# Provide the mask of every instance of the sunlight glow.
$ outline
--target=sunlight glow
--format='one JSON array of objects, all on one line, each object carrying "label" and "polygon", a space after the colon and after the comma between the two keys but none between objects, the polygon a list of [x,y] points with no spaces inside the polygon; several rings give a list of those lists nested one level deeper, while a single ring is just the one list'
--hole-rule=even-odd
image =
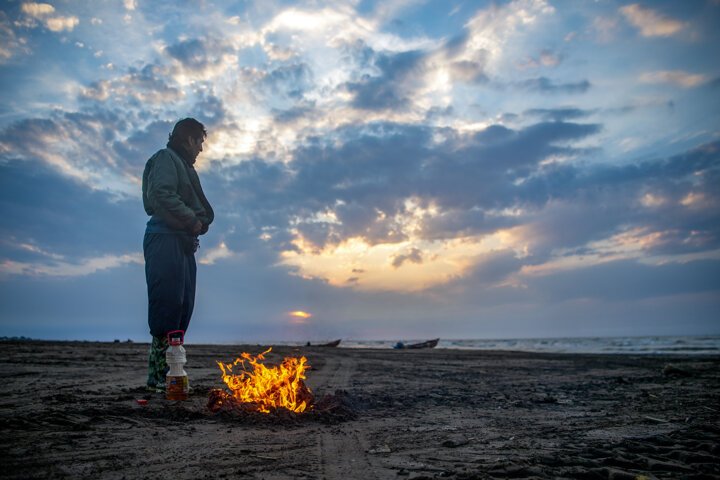
[{"label": "sunlight glow", "polygon": [[308,319],[313,315],[303,311],[294,311],[288,313],[292,318],[290,319],[290,323],[296,325],[303,325],[308,324]]},{"label": "sunlight glow", "polygon": [[299,269],[296,275],[306,278],[322,279],[337,287],[349,287],[361,290],[375,291],[379,290],[405,292],[418,291],[442,284],[465,275],[476,260],[477,256],[492,249],[498,242],[491,239],[475,238],[467,238],[448,241],[430,241],[417,238],[405,242],[394,244],[387,243],[371,245],[359,238],[352,238],[336,246],[328,246],[323,249],[318,249],[305,243],[299,236],[294,243],[300,251],[285,251],[282,255],[284,264],[294,266]]}]

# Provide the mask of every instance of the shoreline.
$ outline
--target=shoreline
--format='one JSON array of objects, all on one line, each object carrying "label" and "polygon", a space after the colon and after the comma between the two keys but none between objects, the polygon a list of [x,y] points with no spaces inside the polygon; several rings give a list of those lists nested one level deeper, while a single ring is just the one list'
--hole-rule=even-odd
[{"label": "shoreline", "polygon": [[[673,335],[657,336],[558,337],[491,339],[441,339],[435,349],[486,351],[583,354],[599,354],[676,355],[707,356],[720,355],[720,334],[677,336]],[[348,349],[366,349],[393,350],[398,340],[363,340],[345,339],[335,348]],[[269,341],[267,342],[232,342],[228,343],[208,342],[189,343],[185,345],[220,346],[234,346],[249,345],[297,348],[307,348],[307,342],[282,341]],[[0,344],[7,342],[54,342],[87,343],[148,343],[145,339],[137,341],[131,339],[123,340],[68,340],[36,339],[25,337],[0,337]],[[329,342],[324,340],[310,342],[312,346],[320,346]],[[419,343],[423,339],[402,340],[404,344]]]}]

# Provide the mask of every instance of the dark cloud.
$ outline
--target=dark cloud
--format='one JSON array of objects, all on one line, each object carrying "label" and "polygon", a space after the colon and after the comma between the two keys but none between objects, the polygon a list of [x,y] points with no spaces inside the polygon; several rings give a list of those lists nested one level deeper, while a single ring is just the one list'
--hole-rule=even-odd
[{"label": "dark cloud", "polygon": [[91,172],[95,173],[104,169],[114,171],[119,168],[121,173],[127,173],[128,166],[124,158],[113,155],[113,150],[107,148],[118,137],[128,133],[132,129],[131,118],[125,117],[115,112],[99,109],[80,112],[58,112],[50,118],[40,119],[28,119],[13,123],[0,132],[0,139],[7,149],[3,157],[27,160],[33,162],[43,162],[57,166],[57,159],[67,160],[67,164],[77,168],[84,168]]},{"label": "dark cloud", "polygon": [[350,65],[355,69],[362,70],[372,66],[375,55],[375,51],[362,40],[358,39],[353,41],[340,41],[340,48],[344,55],[343,59],[344,63]]},{"label": "dark cloud", "polygon": [[409,262],[417,264],[422,264],[424,260],[423,256],[422,251],[417,248],[412,247],[407,254],[398,254],[393,256],[391,264],[396,269],[401,267],[405,262]]},{"label": "dark cloud", "polygon": [[308,65],[301,63],[284,65],[272,70],[263,78],[262,84],[274,94],[281,94],[296,99],[301,97],[305,91],[312,87],[312,72]]},{"label": "dark cloud", "polygon": [[455,59],[461,54],[467,51],[468,47],[468,42],[471,38],[470,34],[467,30],[462,33],[448,40],[439,50],[447,59],[450,71],[454,80],[464,82],[471,84],[485,84],[489,82],[489,78],[485,72],[488,56],[487,50],[483,49],[473,49],[472,60],[465,59],[459,60]]},{"label": "dark cloud", "polygon": [[445,117],[449,117],[452,116],[455,110],[452,106],[448,106],[443,108],[441,107],[431,107],[426,113],[425,117],[427,121]]},{"label": "dark cloud", "polygon": [[318,143],[298,149],[289,165],[270,164],[257,160],[247,161],[223,173],[225,181],[215,185],[221,198],[226,198],[231,210],[242,209],[257,229],[267,226],[286,228],[295,217],[308,218],[319,212],[333,211],[339,223],[314,222],[299,226],[300,231],[320,249],[325,242],[334,243],[357,235],[371,244],[382,242],[397,243],[406,239],[395,219],[396,215],[406,213],[405,199],[415,197],[426,203],[432,201],[441,208],[440,215],[423,223],[421,231],[426,238],[475,234],[514,224],[517,220],[486,214],[486,210],[512,207],[519,202],[539,201],[541,207],[548,199],[535,194],[534,198],[514,182],[535,171],[539,163],[549,156],[573,153],[573,149],[561,144],[587,137],[598,131],[600,126],[553,122],[537,124],[517,131],[500,126],[491,127],[471,137],[456,138],[448,131],[448,141],[436,145],[431,143],[434,132],[431,128],[382,123],[353,129],[345,128],[332,136],[346,140],[340,146]]},{"label": "dark cloud", "polygon": [[[578,246],[635,228],[656,236],[655,241],[644,247],[651,254],[669,254],[708,251],[720,247],[720,188],[720,142],[715,142],[667,159],[660,159],[622,166],[602,165],[587,168],[580,165],[562,165],[544,169],[542,173],[523,183],[518,195],[526,204],[539,205],[544,201],[552,202],[543,211],[523,219],[532,231],[538,250]],[[655,203],[643,204],[646,195],[651,195]]]},{"label": "dark cloud", "polygon": [[585,93],[591,86],[590,81],[584,80],[573,83],[556,83],[545,77],[538,77],[540,78],[529,79],[519,84],[521,88],[542,93],[565,93],[570,94]]},{"label": "dark cloud", "polygon": [[410,104],[409,94],[415,79],[421,75],[424,69],[425,53],[418,51],[409,51],[396,54],[381,54],[376,57],[374,65],[380,71],[380,75],[374,76],[366,75],[356,81],[346,83],[344,88],[348,90],[354,97],[351,103],[355,108],[370,110],[404,109]]},{"label": "dark cloud", "polygon": [[[474,308],[484,331],[510,329],[517,336],[547,336],[547,332],[571,332],[575,335],[676,334],[680,330],[688,334],[688,328],[699,328],[698,333],[714,331],[720,288],[720,260],[706,260],[681,263],[673,262],[657,265],[644,264],[634,260],[621,260],[588,266],[578,266],[549,273],[513,276],[525,260],[515,258],[512,252],[488,252],[470,274],[431,289],[428,293],[440,296],[449,304],[462,306],[460,310],[465,312]],[[448,311],[443,318],[453,316]],[[511,277],[513,282],[503,282]]]},{"label": "dark cloud", "polygon": [[[4,239],[8,242],[0,246],[4,259],[15,259],[13,245],[22,244],[29,245],[49,254],[62,255],[65,262],[73,263],[81,259],[108,254],[125,254],[137,251],[141,241],[141,233],[144,227],[142,219],[144,214],[139,197],[132,201],[120,201],[114,196],[106,192],[90,189],[85,185],[57,173],[42,164],[25,161],[10,161],[0,165],[0,209],[3,213],[4,221],[0,230]],[[54,265],[60,258],[37,253],[36,260],[47,265]]]},{"label": "dark cloud", "polygon": [[[240,212],[248,223],[247,231],[273,230],[278,240],[269,242],[278,249],[287,248],[291,239],[286,229],[299,218],[311,218],[320,212],[333,212],[338,222],[303,221],[295,225],[300,234],[319,249],[358,236],[370,244],[403,242],[407,239],[396,219],[407,213],[405,199],[414,198],[422,208],[434,204],[438,214],[422,217],[415,235],[434,240],[490,234],[504,228],[521,227],[530,249],[523,262],[529,265],[541,263],[564,249],[569,254],[581,253],[588,244],[631,230],[652,235],[655,240],[644,247],[651,254],[666,254],[708,251],[720,247],[718,183],[719,145],[711,144],[674,157],[620,165],[608,164],[583,165],[581,161],[543,164],[547,158],[584,155],[586,151],[568,146],[600,131],[600,125],[555,121],[536,124],[517,130],[495,125],[470,137],[458,137],[446,131],[446,142],[430,143],[435,131],[431,128],[392,124],[379,124],[339,130],[333,138],[342,138],[345,143],[328,145],[319,141],[297,150],[289,164],[269,164],[259,160],[245,162],[223,174],[227,182],[218,186],[217,196],[227,202],[226,210]],[[643,204],[646,193],[665,200],[656,206]],[[520,213],[508,216],[505,210],[516,210]]]},{"label": "dark cloud", "polygon": [[523,112],[524,115],[529,116],[537,116],[547,121],[562,121],[573,120],[587,117],[594,113],[593,111],[584,110],[577,108],[565,108],[543,109],[530,109]]},{"label": "dark cloud", "polygon": [[192,112],[193,117],[205,125],[206,129],[211,130],[216,126],[225,124],[225,123],[229,116],[228,111],[223,101],[219,98],[213,95],[208,95],[210,96],[201,97],[190,110]]},{"label": "dark cloud", "polygon": [[166,47],[165,52],[172,58],[180,62],[183,67],[196,72],[200,72],[218,65],[222,62],[221,55],[232,52],[232,47],[215,38],[208,36],[209,37],[187,39]]},{"label": "dark cloud", "polygon": [[136,129],[128,138],[115,140],[111,144],[115,157],[119,159],[119,163],[125,165],[126,170],[137,178],[141,178],[145,163],[157,150],[164,147],[170,133],[174,125],[173,121],[158,120],[150,123],[143,129]]},{"label": "dark cloud", "polygon": [[489,78],[484,71],[486,62],[484,61],[462,61],[452,62],[450,65],[450,69],[455,79],[472,84],[485,84],[489,82]]},{"label": "dark cloud", "polygon": [[288,109],[283,110],[277,109],[272,109],[274,121],[281,124],[291,123],[302,118],[313,118],[315,111],[315,102],[306,102],[295,105]]},{"label": "dark cloud", "polygon": [[449,283],[439,288],[439,290],[455,291],[459,286],[462,290],[466,289],[473,290],[479,287],[489,287],[497,284],[507,279],[509,275],[518,271],[524,264],[523,260],[518,258],[514,251],[507,249],[495,250],[476,256],[471,267],[466,270],[462,275]]},{"label": "dark cloud", "polygon": [[423,218],[420,228],[417,232],[422,238],[430,240],[438,240],[450,238],[460,238],[486,234],[491,234],[500,229],[509,228],[518,224],[521,220],[499,215],[489,215],[479,208],[471,208],[469,209],[447,209],[433,216],[427,215]]},{"label": "dark cloud", "polygon": [[686,294],[691,293],[720,291],[720,261],[714,260],[693,261],[684,263],[673,262],[660,265],[647,265],[631,260],[620,260],[561,272],[530,279],[528,287],[533,290],[545,300],[554,302],[575,299],[594,299],[610,301],[623,301]]},{"label": "dark cloud", "polygon": [[446,56],[453,58],[460,54],[464,52],[467,47],[468,40],[470,39],[470,32],[466,30],[465,31],[451,38],[443,45],[442,49]]},{"label": "dark cloud", "polygon": [[532,174],[537,168],[539,163],[551,156],[564,156],[580,153],[566,143],[587,137],[599,131],[600,125],[551,122],[536,124],[517,131],[500,126],[494,126],[476,134],[473,142],[462,141],[450,142],[431,154],[423,169],[427,184],[426,189],[444,209],[466,209],[479,208],[483,210],[509,207],[515,205],[523,191],[517,182]]},{"label": "dark cloud", "polygon": [[157,65],[148,64],[140,70],[130,67],[124,76],[111,80],[95,81],[81,91],[80,98],[84,100],[93,100],[101,103],[116,97],[124,97],[136,107],[140,107],[148,103],[161,103],[175,101],[183,97],[183,92],[167,81]]}]

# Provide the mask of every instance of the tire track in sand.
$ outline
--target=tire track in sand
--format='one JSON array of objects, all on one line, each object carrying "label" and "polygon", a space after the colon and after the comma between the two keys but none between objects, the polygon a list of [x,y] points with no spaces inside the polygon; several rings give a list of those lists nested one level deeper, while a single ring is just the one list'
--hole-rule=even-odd
[{"label": "tire track in sand", "polygon": [[[329,431],[323,431],[318,436],[317,448],[319,459],[320,478],[327,479],[368,479],[368,472],[378,472],[378,467],[367,454],[368,442],[364,435],[357,430],[349,423]],[[351,381],[358,363],[339,352],[332,352],[337,353],[326,356],[326,364],[316,379],[316,387],[318,392],[332,393],[339,389],[343,390],[351,388]]]}]

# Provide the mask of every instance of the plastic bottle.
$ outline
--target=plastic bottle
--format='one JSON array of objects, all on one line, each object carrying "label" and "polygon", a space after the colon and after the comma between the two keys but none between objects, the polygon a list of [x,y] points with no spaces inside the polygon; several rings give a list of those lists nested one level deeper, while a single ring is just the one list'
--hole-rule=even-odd
[{"label": "plastic bottle", "polygon": [[166,361],[169,367],[169,371],[166,376],[166,398],[172,400],[183,400],[188,398],[189,392],[188,374],[184,371],[183,367],[186,362],[186,353],[183,346],[184,340],[184,331],[178,330],[167,333],[169,346],[166,355]]}]

